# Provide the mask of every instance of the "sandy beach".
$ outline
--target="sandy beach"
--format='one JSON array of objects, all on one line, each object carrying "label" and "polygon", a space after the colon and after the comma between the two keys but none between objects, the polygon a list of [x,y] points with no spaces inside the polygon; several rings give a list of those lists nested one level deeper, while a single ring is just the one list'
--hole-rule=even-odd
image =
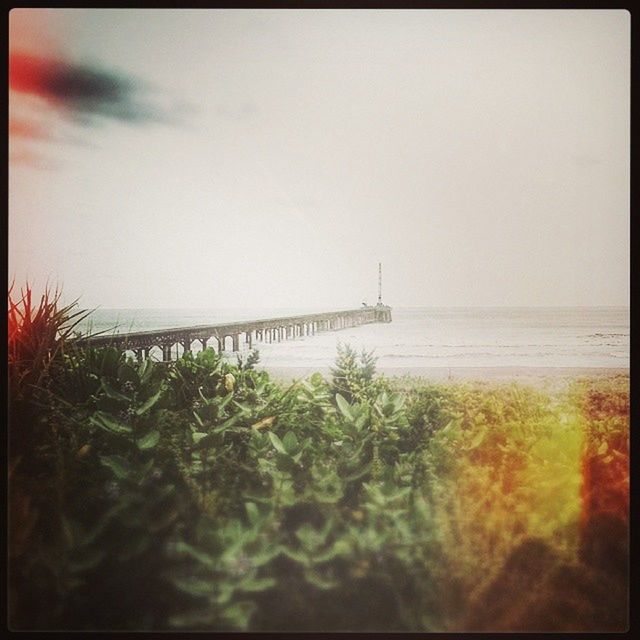
[{"label": "sandy beach", "polygon": [[[578,368],[556,367],[456,367],[452,368],[438,367],[422,368],[410,367],[378,368],[378,373],[390,378],[407,379],[407,383],[417,383],[421,381],[440,382],[461,382],[466,381],[493,384],[497,383],[514,382],[539,388],[560,388],[580,378],[596,378],[629,375],[629,368],[587,367]],[[330,375],[330,368],[294,367],[265,367],[272,377],[282,382],[287,383],[305,378],[317,371],[326,376]]]}]

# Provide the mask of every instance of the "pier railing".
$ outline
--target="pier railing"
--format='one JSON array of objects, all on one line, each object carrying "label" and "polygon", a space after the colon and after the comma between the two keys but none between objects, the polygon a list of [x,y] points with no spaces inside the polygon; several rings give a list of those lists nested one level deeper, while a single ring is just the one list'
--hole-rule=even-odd
[{"label": "pier railing", "polygon": [[176,357],[181,352],[190,351],[195,340],[200,342],[204,350],[209,345],[209,341],[215,341],[218,352],[223,353],[230,342],[232,352],[239,351],[242,339],[248,348],[252,348],[254,342],[272,343],[302,336],[313,335],[318,332],[337,330],[360,325],[379,322],[391,322],[391,308],[385,305],[379,304],[375,306],[363,306],[357,309],[217,324],[161,329],[140,332],[118,333],[81,338],[76,341],[76,345],[93,347],[112,346],[127,351],[131,351],[140,359],[149,357],[153,349],[161,356],[163,361],[169,361],[175,353]]}]

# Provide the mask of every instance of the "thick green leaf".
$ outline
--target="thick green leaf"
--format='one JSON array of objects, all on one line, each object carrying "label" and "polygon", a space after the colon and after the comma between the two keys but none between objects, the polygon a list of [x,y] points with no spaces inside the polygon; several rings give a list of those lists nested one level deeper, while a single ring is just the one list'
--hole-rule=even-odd
[{"label": "thick green leaf", "polygon": [[467,447],[467,450],[471,450],[477,448],[481,444],[485,437],[487,433],[487,427],[479,430],[480,431],[476,434]]},{"label": "thick green leaf", "polygon": [[183,541],[178,541],[175,548],[178,553],[190,556],[192,558],[209,569],[216,569],[217,564],[214,558],[208,554]]},{"label": "thick green leaf", "polygon": [[308,583],[322,590],[328,590],[336,587],[339,583],[336,581],[327,579],[323,577],[316,571],[312,569],[306,569],[304,573],[305,578]]},{"label": "thick green leaf", "polygon": [[139,449],[143,450],[147,450],[152,448],[156,446],[160,439],[160,435],[158,431],[152,430],[136,442]]},{"label": "thick green leaf", "polygon": [[241,630],[245,630],[248,626],[251,618],[257,606],[254,602],[237,602],[231,605],[224,610],[224,617],[235,626]]},{"label": "thick green leaf", "polygon": [[276,557],[280,555],[282,551],[281,547],[277,546],[272,546],[265,549],[252,557],[252,563],[255,568],[258,568],[266,564]]},{"label": "thick green leaf", "polygon": [[204,448],[210,447],[212,444],[221,439],[220,433],[216,432],[205,434],[201,434],[197,432],[193,434],[194,441],[193,450],[197,451]]},{"label": "thick green leaf", "polygon": [[104,377],[101,381],[101,386],[105,393],[109,398],[123,402],[129,403],[132,399],[130,397],[121,393],[112,387],[108,381]]},{"label": "thick green leaf", "polygon": [[198,388],[198,393],[205,405],[209,405],[214,403],[216,399],[208,398],[204,395],[201,387]]},{"label": "thick green leaf", "polygon": [[349,552],[349,546],[347,542],[343,540],[339,540],[327,550],[319,554],[314,557],[314,562],[319,564],[320,563],[324,563],[337,557],[340,555],[347,555]]},{"label": "thick green leaf", "polygon": [[196,411],[193,411],[193,415],[196,421],[200,427],[204,426],[204,423],[202,419]]},{"label": "thick green leaf", "polygon": [[283,438],[282,443],[287,453],[292,454],[298,449],[298,441],[296,435],[292,431],[288,431]]},{"label": "thick green leaf", "polygon": [[238,402],[234,399],[233,403],[240,411],[244,413],[248,413],[251,412],[251,408],[249,405]]},{"label": "thick green leaf", "polygon": [[117,455],[111,455],[109,456],[100,456],[101,463],[112,471],[117,478],[122,479],[126,478],[129,473],[129,464],[125,459]]},{"label": "thick green leaf", "polygon": [[107,431],[119,434],[130,434],[132,431],[132,427],[128,425],[116,420],[103,412],[99,411],[89,418],[91,423]]},{"label": "thick green leaf", "polygon": [[351,421],[353,420],[353,416],[352,412],[351,407],[347,401],[340,393],[336,394],[336,399],[337,405],[340,411],[347,420]]},{"label": "thick green leaf", "polygon": [[268,435],[275,449],[280,453],[287,456],[287,452],[281,440],[276,434],[269,430]]},{"label": "thick green leaf", "polygon": [[154,367],[153,362],[150,358],[146,358],[141,364],[138,369],[138,374],[141,384],[144,385],[150,380]]},{"label": "thick green leaf", "polygon": [[191,577],[187,578],[172,578],[173,584],[180,590],[191,595],[198,596],[213,596],[217,590],[217,579],[205,580],[198,578]]},{"label": "thick green leaf", "polygon": [[169,624],[171,627],[189,629],[199,628],[203,626],[211,627],[216,623],[218,612],[214,609],[204,609],[196,611],[191,611],[184,614],[174,615],[169,617]]},{"label": "thick green leaf", "polygon": [[253,526],[258,522],[260,514],[258,509],[255,503],[251,502],[245,502],[245,508],[250,522]]},{"label": "thick green leaf", "polygon": [[276,585],[276,580],[273,578],[254,578],[242,582],[241,587],[241,591],[252,592],[258,592],[263,591],[272,587]]},{"label": "thick green leaf", "polygon": [[304,566],[311,566],[311,562],[309,557],[304,553],[300,551],[294,550],[283,546],[281,550],[282,554],[293,560],[298,563]]},{"label": "thick green leaf", "polygon": [[221,410],[226,407],[227,404],[233,399],[233,395],[229,394],[222,399],[217,407]]},{"label": "thick green leaf", "polygon": [[366,424],[368,420],[369,416],[365,413],[363,413],[355,420],[355,424],[357,431],[361,431]]},{"label": "thick green leaf", "polygon": [[158,401],[162,395],[164,390],[162,387],[139,407],[136,410],[136,415],[140,416],[143,415],[153,407]]},{"label": "thick green leaf", "polygon": [[239,420],[241,416],[236,414],[218,426],[214,429],[213,433],[221,433],[225,431],[229,428],[233,426]]}]

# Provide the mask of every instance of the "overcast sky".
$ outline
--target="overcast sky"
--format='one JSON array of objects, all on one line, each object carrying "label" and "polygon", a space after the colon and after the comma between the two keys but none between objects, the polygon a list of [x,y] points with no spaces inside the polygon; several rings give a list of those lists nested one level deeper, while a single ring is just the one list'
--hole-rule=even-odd
[{"label": "overcast sky", "polygon": [[376,300],[378,260],[384,263],[384,301],[394,306],[627,305],[629,293],[629,92],[630,16],[626,11],[216,10],[102,10],[20,9],[10,13],[10,136],[9,279],[60,283],[67,299],[79,297],[83,307],[349,307]]}]

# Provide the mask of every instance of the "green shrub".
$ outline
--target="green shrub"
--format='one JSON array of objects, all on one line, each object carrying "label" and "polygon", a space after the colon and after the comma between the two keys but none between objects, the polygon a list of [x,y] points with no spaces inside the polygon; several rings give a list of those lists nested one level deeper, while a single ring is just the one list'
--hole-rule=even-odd
[{"label": "green shrub", "polygon": [[[138,363],[113,349],[76,349],[64,344],[44,394],[32,394],[26,402],[41,434],[10,463],[10,624],[13,629],[264,631],[445,631],[459,628],[470,610],[482,613],[490,590],[508,574],[509,560],[527,540],[538,539],[564,562],[579,563],[582,453],[585,440],[605,457],[602,441],[617,452],[628,425],[623,391],[576,387],[569,396],[555,398],[518,386],[491,387],[421,384],[406,390],[376,375],[374,356],[341,346],[330,381],[317,374],[283,388],[256,367],[257,356],[230,364],[209,348],[168,364]],[[10,414],[12,431],[21,429],[25,413],[14,410]],[[599,552],[592,539],[581,553],[591,558]],[[625,478],[616,477],[611,496]]]}]

